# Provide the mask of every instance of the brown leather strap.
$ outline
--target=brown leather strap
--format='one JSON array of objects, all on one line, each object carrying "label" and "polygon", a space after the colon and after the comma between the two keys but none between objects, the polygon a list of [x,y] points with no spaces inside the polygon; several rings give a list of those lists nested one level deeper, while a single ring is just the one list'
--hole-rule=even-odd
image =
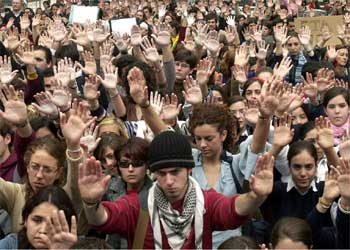
[{"label": "brown leather strap", "polygon": [[143,249],[145,237],[146,235],[147,227],[149,220],[149,216],[148,211],[143,210],[145,209],[140,208],[136,230],[134,239],[132,249]]}]

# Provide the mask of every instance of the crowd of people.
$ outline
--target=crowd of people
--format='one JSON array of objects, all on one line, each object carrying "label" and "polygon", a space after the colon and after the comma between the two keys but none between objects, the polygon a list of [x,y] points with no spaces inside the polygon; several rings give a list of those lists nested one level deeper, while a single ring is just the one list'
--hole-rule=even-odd
[{"label": "crowd of people", "polygon": [[[278,249],[348,249],[350,230],[349,52],[350,38],[350,0],[333,0],[321,3],[316,0],[259,0],[255,1],[217,0],[144,0],[107,0],[91,1],[45,0],[42,8],[30,9],[20,0],[12,0],[11,9],[0,5],[0,222],[1,233],[0,249]],[[321,28],[322,34],[314,41],[310,27],[304,26],[297,30],[294,22],[302,16],[315,17],[319,8],[326,15],[342,15],[342,21],[335,30],[325,24]],[[98,21],[88,20],[84,23],[69,23],[72,5],[94,5],[99,7]],[[136,17],[136,24],[131,27],[130,34],[121,34],[111,29],[111,20]]]}]

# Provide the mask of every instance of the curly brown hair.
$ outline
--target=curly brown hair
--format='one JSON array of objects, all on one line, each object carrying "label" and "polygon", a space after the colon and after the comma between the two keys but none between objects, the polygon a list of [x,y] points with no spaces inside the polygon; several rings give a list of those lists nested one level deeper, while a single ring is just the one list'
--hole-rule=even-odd
[{"label": "curly brown hair", "polygon": [[[30,144],[25,152],[23,160],[24,160],[24,164],[27,168],[29,166],[32,155],[38,150],[44,150],[51,156],[56,159],[59,168],[65,168],[66,158],[65,149],[59,141],[48,136],[46,136],[41,138],[37,138]],[[24,182],[26,189],[25,188],[26,197],[25,195],[26,200],[30,199],[34,195],[34,191],[29,181],[27,174],[24,177]],[[64,181],[65,177],[62,173],[60,178],[55,181],[52,185],[62,185]]]},{"label": "curly brown hair", "polygon": [[234,137],[237,133],[238,120],[232,115],[227,106],[218,104],[211,104],[206,103],[206,104],[197,105],[193,109],[192,115],[189,122],[189,130],[193,137],[194,131],[196,127],[201,126],[206,124],[213,125],[217,126],[217,129],[220,133],[227,129],[227,136],[223,144],[223,148],[229,151],[232,149],[234,142]]}]

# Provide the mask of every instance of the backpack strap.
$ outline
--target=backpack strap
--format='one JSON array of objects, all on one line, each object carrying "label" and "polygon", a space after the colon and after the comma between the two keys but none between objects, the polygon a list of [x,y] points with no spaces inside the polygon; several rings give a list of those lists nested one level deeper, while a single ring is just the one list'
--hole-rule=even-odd
[{"label": "backpack strap", "polygon": [[149,217],[148,210],[146,210],[146,211],[141,208],[140,209],[137,224],[132,249],[142,249],[144,248],[144,244],[147,228],[148,223],[149,221]]},{"label": "backpack strap", "polygon": [[228,156],[226,151],[225,150],[222,154],[221,159],[226,162],[229,163],[230,168],[233,179],[236,187],[237,193],[242,194],[243,192],[242,188],[235,173],[234,172],[232,165],[232,162],[233,160],[231,156]]},{"label": "backpack strap", "polygon": [[140,208],[139,213],[136,230],[135,229],[135,234],[132,249],[143,249],[144,245],[145,235],[146,237],[147,226],[149,221],[148,204],[148,191],[152,184],[152,181],[146,177],[145,182],[143,189],[139,192],[138,197],[139,195]]}]

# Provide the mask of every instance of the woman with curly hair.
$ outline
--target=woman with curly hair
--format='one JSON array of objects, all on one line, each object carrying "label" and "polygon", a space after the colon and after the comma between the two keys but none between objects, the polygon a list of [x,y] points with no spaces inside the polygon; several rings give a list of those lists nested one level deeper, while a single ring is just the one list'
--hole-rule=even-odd
[{"label": "woman with curly hair", "polygon": [[[229,151],[233,146],[238,138],[238,133],[239,125],[238,121],[232,114],[226,106],[222,105],[206,104],[202,104],[194,108],[189,123],[189,128],[191,133],[194,138],[197,148],[192,150],[193,155],[195,162],[195,166],[192,171],[192,175],[204,190],[213,189],[227,196],[231,196],[240,192],[245,174],[244,169],[243,155],[247,155],[248,147],[245,142],[240,145],[241,154],[232,155]],[[213,233],[213,246],[215,249],[224,241],[234,235],[241,235],[241,229],[239,229]]]}]

